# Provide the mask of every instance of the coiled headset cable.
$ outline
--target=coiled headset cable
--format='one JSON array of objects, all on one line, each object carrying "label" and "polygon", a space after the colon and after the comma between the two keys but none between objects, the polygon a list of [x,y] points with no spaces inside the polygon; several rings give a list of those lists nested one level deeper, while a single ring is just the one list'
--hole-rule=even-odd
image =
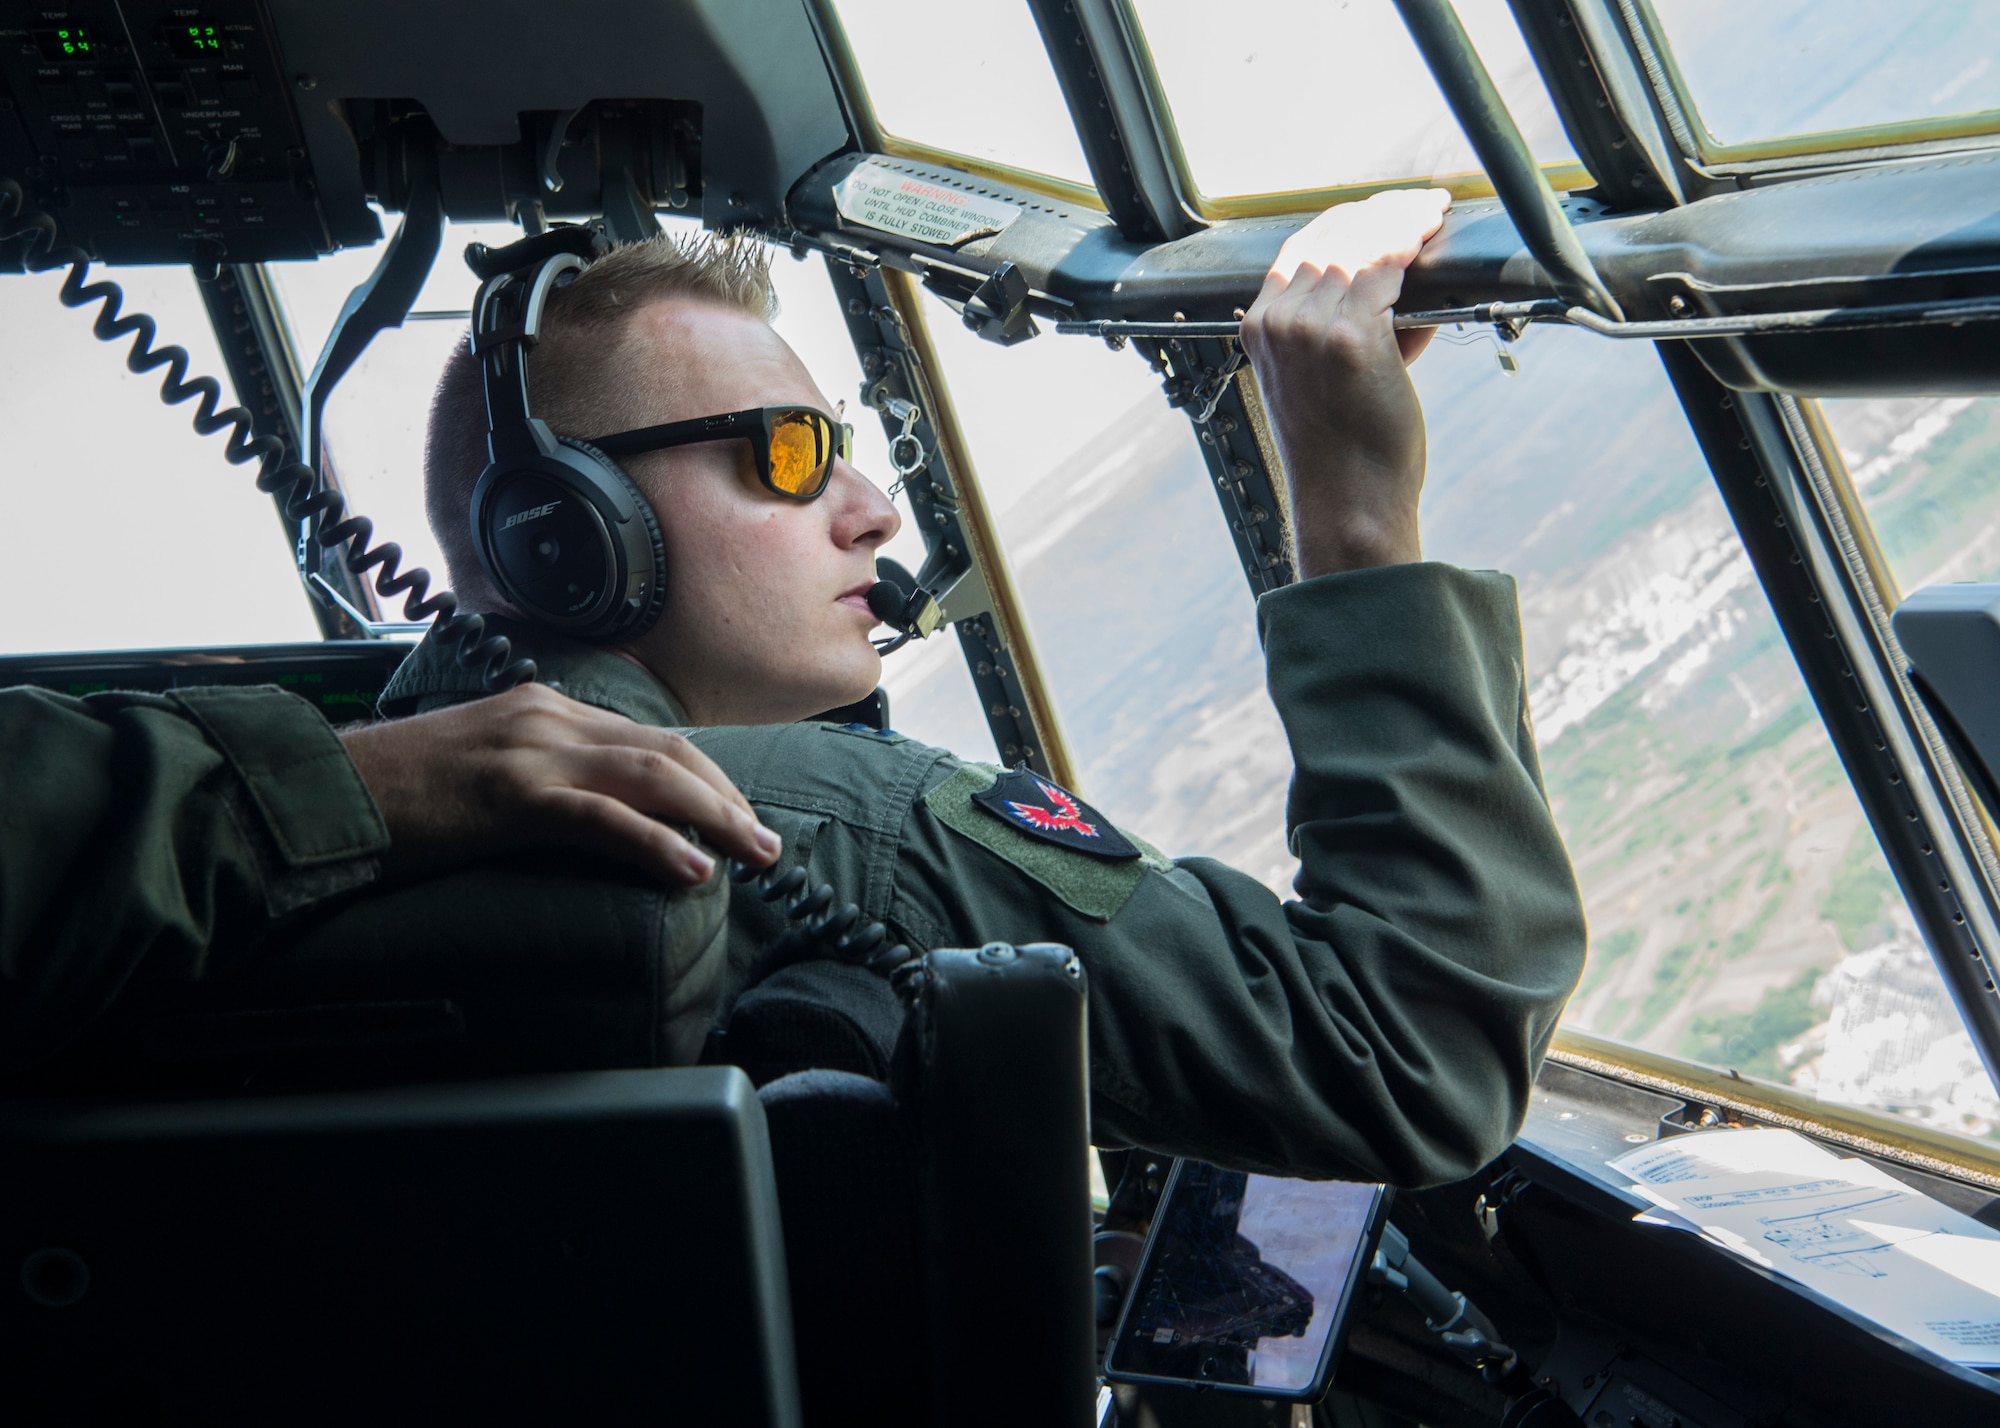
[{"label": "coiled headset cable", "polygon": [[821,958],[843,961],[887,978],[914,957],[904,944],[887,945],[888,935],[883,923],[864,919],[859,907],[851,901],[834,908],[836,893],[831,885],[823,883],[807,891],[808,875],[804,867],[761,872],[731,860],[727,866],[731,882],[748,887],[766,902],[779,903],[789,925],[765,950],[758,962],[759,978],[790,963]]},{"label": "coiled headset cable", "polygon": [[371,546],[374,525],[365,516],[347,514],[344,496],[324,484],[311,465],[294,459],[287,443],[275,435],[252,436],[253,418],[241,405],[220,410],[222,386],[212,375],[188,379],[189,353],[178,345],[156,346],[157,324],[147,313],[123,312],[124,290],[110,279],[87,282],[91,257],[77,246],[59,244],[57,222],[31,203],[18,181],[0,175],[0,243],[27,237],[23,268],[38,273],[69,266],[58,297],[66,308],[99,303],[92,330],[98,340],[111,343],[130,334],[132,340],[125,364],[135,375],[166,367],[159,392],[162,402],[171,406],[200,398],[191,426],[203,437],[228,429],[224,456],[234,466],[258,460],[257,489],[280,498],[284,516],[295,523],[317,522],[316,540],[323,549],[339,549],[347,571],[363,577],[375,570],[374,588],[385,600],[405,594],[404,616],[413,623],[434,619],[429,637],[449,648],[460,666],[479,670],[484,691],[496,694],[536,678],[534,662],[514,658],[507,638],[487,632],[481,615],[458,613],[458,600],[448,589],[430,593],[430,573],[421,566],[402,571],[403,549],[393,541]]}]

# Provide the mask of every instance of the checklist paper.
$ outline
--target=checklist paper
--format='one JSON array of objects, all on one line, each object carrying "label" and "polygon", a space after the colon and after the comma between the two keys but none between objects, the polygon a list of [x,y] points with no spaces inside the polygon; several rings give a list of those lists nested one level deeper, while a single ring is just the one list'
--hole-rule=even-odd
[{"label": "checklist paper", "polygon": [[1951,1361],[1973,1368],[2000,1368],[2000,1234],[1916,1191],[1865,1161],[1841,1158],[1789,1130],[1718,1130],[1673,1136],[1611,1160],[1662,1213],[1639,1218],[1697,1231],[1720,1246],[1800,1283]]}]

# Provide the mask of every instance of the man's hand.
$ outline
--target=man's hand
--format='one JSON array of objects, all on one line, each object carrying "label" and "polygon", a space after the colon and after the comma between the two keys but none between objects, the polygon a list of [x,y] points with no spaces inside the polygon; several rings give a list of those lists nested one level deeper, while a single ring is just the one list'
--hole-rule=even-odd
[{"label": "man's hand", "polygon": [[1405,269],[1440,226],[1451,195],[1442,189],[1388,191],[1325,212],[1285,242],[1241,328],[1243,346],[1254,368],[1286,468],[1300,577],[1421,560],[1417,513],[1427,456],[1422,411],[1405,367],[1427,346],[1430,330],[1396,333],[1391,322]]},{"label": "man's hand", "polygon": [[668,824],[691,826],[708,845],[753,867],[769,866],[782,850],[778,836],[760,824],[747,801],[715,764],[685,737],[579,703],[540,685],[526,685],[495,697],[423,715],[342,731],[343,742],[382,812],[390,833],[389,872],[397,877],[427,876],[483,857],[527,847],[559,845],[581,848],[630,863],[673,885],[697,885],[713,874],[714,862]]}]

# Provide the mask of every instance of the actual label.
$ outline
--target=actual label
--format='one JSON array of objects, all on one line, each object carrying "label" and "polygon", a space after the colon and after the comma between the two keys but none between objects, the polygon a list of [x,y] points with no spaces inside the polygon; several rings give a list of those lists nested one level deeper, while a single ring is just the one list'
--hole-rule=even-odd
[{"label": "actual label", "polygon": [[858,165],[833,189],[837,212],[844,221],[936,245],[953,246],[1002,231],[1021,215],[1018,206],[896,170],[872,159]]}]

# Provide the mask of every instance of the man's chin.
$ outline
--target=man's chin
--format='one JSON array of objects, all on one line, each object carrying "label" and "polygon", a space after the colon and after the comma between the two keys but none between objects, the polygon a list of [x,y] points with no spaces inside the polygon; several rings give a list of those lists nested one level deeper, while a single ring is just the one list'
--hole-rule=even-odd
[{"label": "man's chin", "polygon": [[827,708],[842,708],[868,698],[879,687],[882,671],[882,658],[871,646],[867,647],[865,664],[853,670],[849,676],[830,686],[839,692]]},{"label": "man's chin", "polygon": [[794,685],[782,702],[798,712],[790,716],[792,720],[808,719],[820,714],[846,708],[868,698],[877,688],[881,677],[882,659],[870,644],[851,656],[844,649],[838,667],[819,671],[822,677]]}]

